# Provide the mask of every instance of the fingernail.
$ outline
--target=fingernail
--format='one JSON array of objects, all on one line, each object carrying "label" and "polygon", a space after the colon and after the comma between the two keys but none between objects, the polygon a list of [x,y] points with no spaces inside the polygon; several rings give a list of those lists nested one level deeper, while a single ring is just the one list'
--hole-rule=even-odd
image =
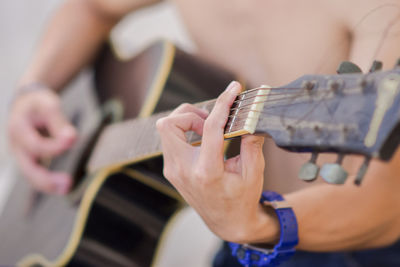
[{"label": "fingernail", "polygon": [[231,91],[232,93],[235,92],[235,93],[239,91],[240,87],[240,83],[236,81],[233,81],[228,85],[229,86],[225,89]]}]

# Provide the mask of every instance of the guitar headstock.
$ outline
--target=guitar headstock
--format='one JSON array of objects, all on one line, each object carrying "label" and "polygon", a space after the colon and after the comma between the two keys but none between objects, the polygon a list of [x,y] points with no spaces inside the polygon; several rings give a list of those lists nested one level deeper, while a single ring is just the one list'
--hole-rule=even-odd
[{"label": "guitar headstock", "polygon": [[[318,168],[315,164],[318,153],[327,152],[333,152],[339,155],[336,163],[323,165],[319,173],[327,182],[342,184],[346,179],[347,173],[340,165],[344,155],[351,154],[365,155],[366,159],[357,178],[357,183],[360,183],[370,158],[376,158],[387,161],[392,157],[400,141],[400,70],[398,66],[391,70],[385,71],[380,71],[380,65],[376,63],[368,74],[356,73],[348,73],[333,75],[306,75],[284,86],[276,88],[258,88],[244,93],[238,97],[233,109],[242,111],[240,117],[246,116],[245,120],[236,118],[235,123],[233,114],[228,124],[234,125],[233,129],[244,128],[250,133],[263,134],[270,136],[278,146],[291,151],[313,153],[311,160],[304,165],[299,175],[303,180],[314,180],[318,174]],[[248,119],[260,116],[254,124]]]}]

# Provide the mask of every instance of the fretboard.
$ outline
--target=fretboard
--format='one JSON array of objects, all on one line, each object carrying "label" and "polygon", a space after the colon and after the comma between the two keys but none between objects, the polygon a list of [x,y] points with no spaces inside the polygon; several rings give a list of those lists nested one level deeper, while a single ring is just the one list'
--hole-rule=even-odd
[{"label": "fretboard", "polygon": [[[167,116],[171,111],[156,114],[149,117],[135,119],[113,124],[106,127],[100,136],[88,163],[88,171],[92,172],[105,167],[118,166],[140,161],[161,154],[161,141],[156,128],[156,121],[161,118]],[[232,105],[229,117],[225,128],[224,137],[230,138],[247,134],[252,134],[255,132],[257,123],[267,95],[268,88],[260,87],[241,93]],[[194,105],[210,112],[214,106],[216,100],[208,100]],[[193,144],[201,142],[201,137],[193,132],[187,132],[186,136],[189,143]]]},{"label": "fretboard", "polygon": [[[139,118],[112,124],[106,127],[101,134],[90,158],[87,168],[90,173],[105,167],[124,165],[146,159],[161,154],[161,141],[156,128],[156,121],[161,118],[169,115],[171,111],[167,111],[144,118]],[[193,132],[189,132],[186,134],[189,143],[200,143],[201,137]],[[211,111],[215,103],[215,100],[208,101],[196,104],[199,107]]]}]

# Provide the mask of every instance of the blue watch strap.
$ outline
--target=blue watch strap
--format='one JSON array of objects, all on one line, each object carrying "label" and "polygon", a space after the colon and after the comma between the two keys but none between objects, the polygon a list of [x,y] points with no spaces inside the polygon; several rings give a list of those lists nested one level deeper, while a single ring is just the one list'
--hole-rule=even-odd
[{"label": "blue watch strap", "polygon": [[290,258],[295,252],[295,247],[298,243],[298,230],[296,217],[292,209],[280,194],[270,191],[264,191],[261,196],[260,203],[271,206],[275,210],[280,226],[280,241],[272,248],[263,248],[245,244],[243,245],[229,242],[232,251],[232,255],[237,257],[238,261],[245,266],[256,266],[261,267],[272,266],[276,266],[280,263]]}]

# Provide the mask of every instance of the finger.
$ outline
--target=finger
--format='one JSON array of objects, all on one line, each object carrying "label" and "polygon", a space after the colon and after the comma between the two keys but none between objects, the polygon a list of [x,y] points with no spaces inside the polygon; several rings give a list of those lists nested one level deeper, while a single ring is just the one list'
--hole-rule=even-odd
[{"label": "finger", "polygon": [[77,134],[75,127],[69,122],[62,112],[61,108],[58,105],[53,108],[47,109],[43,111],[46,111],[42,114],[46,128],[48,128],[51,138],[55,143],[59,145],[62,150],[65,150],[71,147],[76,140]]},{"label": "finger", "polygon": [[224,130],[229,114],[230,108],[241,89],[240,83],[234,81],[227,88],[218,98],[214,107],[210,114],[206,120],[204,126],[200,156],[199,160],[199,164],[205,168],[211,169],[216,168],[220,168],[223,166],[224,142]]},{"label": "finger", "polygon": [[169,116],[183,113],[187,113],[189,112],[194,113],[200,116],[201,118],[206,119],[209,114],[209,112],[208,111],[197,107],[191,104],[184,103],[177,107]]},{"label": "finger", "polygon": [[205,119],[194,113],[183,113],[159,119],[156,124],[159,135],[160,133],[162,147],[164,160],[164,174],[168,179],[178,176],[178,172],[187,166],[187,160],[191,158],[191,154],[195,148],[188,144],[186,139],[185,132],[192,130],[201,136]]},{"label": "finger", "polygon": [[17,122],[15,122],[10,131],[10,138],[14,146],[20,148],[28,153],[42,158],[55,156],[61,153],[63,149],[58,142],[54,142],[52,138],[48,138],[40,135],[36,128],[28,121],[24,120],[20,120]]},{"label": "finger", "polygon": [[240,152],[241,162],[242,175],[243,179],[250,180],[256,182],[263,181],[265,162],[263,153],[263,149],[264,137],[250,135],[248,136],[242,136]]},{"label": "finger", "polygon": [[72,181],[71,176],[65,173],[55,172],[51,172],[46,169],[42,166],[38,164],[34,158],[20,150],[16,150],[15,153],[19,164],[23,173],[28,179],[33,186],[37,189],[43,192],[63,195],[67,193],[71,187]]},{"label": "finger", "polygon": [[237,155],[237,156],[230,158],[225,161],[225,171],[238,174],[241,175],[242,173],[242,167],[241,162],[240,155]]},{"label": "finger", "polygon": [[159,133],[162,141],[166,141],[163,143],[173,143],[177,140],[182,142],[188,146],[186,139],[185,132],[189,131],[193,131],[200,135],[204,134],[203,133],[204,119],[195,113],[189,112],[188,113],[178,114],[159,119],[156,124]]}]

